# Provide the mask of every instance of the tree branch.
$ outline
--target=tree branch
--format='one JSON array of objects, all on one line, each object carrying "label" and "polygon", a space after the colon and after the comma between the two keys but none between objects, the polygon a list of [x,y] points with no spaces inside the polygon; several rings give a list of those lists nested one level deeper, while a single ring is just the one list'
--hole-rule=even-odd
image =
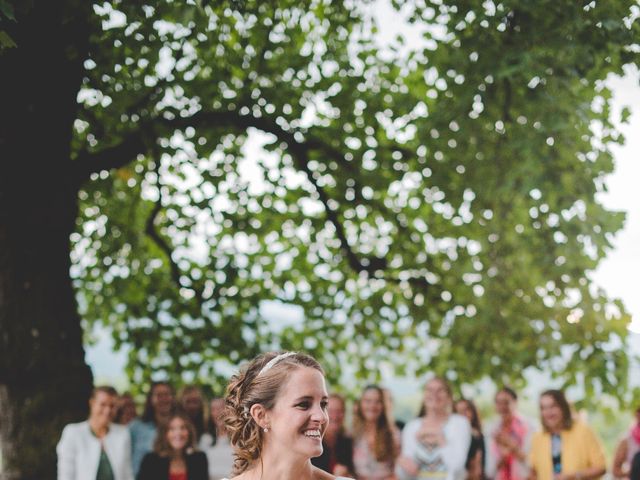
[{"label": "tree branch", "polygon": [[171,276],[175,283],[181,288],[187,288],[187,286],[182,284],[180,277],[181,275],[179,268],[172,258],[172,249],[164,239],[160,236],[155,227],[155,221],[162,208],[161,201],[159,197],[145,223],[145,232],[165,255],[168,260],[171,272]]},{"label": "tree branch", "polygon": [[[202,290],[195,287],[195,282],[190,275],[181,273],[180,269],[176,262],[172,259],[173,250],[166,240],[160,234],[156,229],[155,222],[158,215],[162,209],[162,187],[158,180],[157,189],[158,187],[158,197],[150,214],[145,223],[145,232],[165,255],[169,263],[172,279],[179,288],[186,288],[193,291],[201,307],[204,301]],[[190,280],[191,285],[184,284],[181,279],[183,275],[187,276]],[[157,178],[160,179],[159,171],[160,161],[158,160],[155,167]]]},{"label": "tree branch", "polygon": [[373,276],[379,270],[384,270],[388,267],[386,258],[382,257],[371,256],[360,259],[356,254],[349,243],[344,229],[337,212],[330,205],[330,199],[327,193],[318,183],[313,173],[309,167],[308,150],[301,144],[297,144],[297,148],[292,148],[290,143],[290,147],[294,153],[293,157],[299,169],[303,171],[317,192],[320,200],[324,206],[327,218],[332,224],[336,230],[336,234],[341,244],[342,250],[346,257],[351,268],[357,272],[361,272],[365,271]]},{"label": "tree branch", "polygon": [[[92,154],[84,153],[77,160],[76,174],[79,179],[86,179],[92,173],[108,169],[119,168],[131,162],[138,154],[142,153],[148,144],[158,136],[157,127],[163,127],[169,130],[183,129],[189,126],[224,127],[232,127],[245,130],[252,127],[274,135],[282,142],[286,143],[298,169],[304,172],[316,191],[320,201],[324,207],[328,221],[333,225],[343,253],[352,269],[357,272],[365,272],[373,276],[378,276],[376,272],[385,270],[389,266],[386,258],[372,255],[360,258],[349,243],[338,213],[330,204],[330,197],[320,184],[309,166],[309,152],[314,149],[320,149],[323,145],[317,140],[310,141],[296,138],[298,133],[285,130],[270,118],[242,115],[235,111],[200,111],[192,116],[184,117],[156,119],[153,123],[154,128],[143,126],[124,140],[121,144]],[[153,222],[161,207],[157,204],[152,215],[147,222],[147,233],[170,259],[171,249],[155,231]],[[176,265],[172,263],[172,273],[178,284],[184,287],[179,281],[180,275]],[[339,153],[334,149],[325,145],[322,150],[334,157]]]},{"label": "tree branch", "polygon": [[205,124],[209,126],[225,126],[232,125],[244,129],[252,127],[274,135],[282,142],[286,143],[298,169],[304,172],[318,194],[319,198],[325,209],[327,218],[334,227],[342,249],[351,268],[358,272],[366,272],[373,276],[377,271],[386,269],[388,263],[385,257],[370,256],[360,259],[349,243],[345,232],[336,210],[331,207],[329,195],[319,184],[309,166],[309,151],[314,147],[318,148],[318,141],[310,144],[304,140],[296,140],[296,132],[286,131],[274,121],[268,118],[251,116],[243,116],[234,111],[218,112],[203,112],[196,113],[193,117],[164,121],[165,125],[180,128]]},{"label": "tree branch", "polygon": [[147,147],[145,127],[141,127],[138,131],[133,132],[123,139],[121,143],[95,152],[82,152],[72,163],[72,170],[73,180],[79,185],[88,180],[91,174],[106,170],[118,169],[132,162],[137,156],[145,151]]}]

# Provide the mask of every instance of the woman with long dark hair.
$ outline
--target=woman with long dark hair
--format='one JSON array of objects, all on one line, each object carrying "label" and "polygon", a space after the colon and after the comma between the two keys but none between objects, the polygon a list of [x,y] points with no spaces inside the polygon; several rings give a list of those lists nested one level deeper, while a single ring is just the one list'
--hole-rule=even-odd
[{"label": "woman with long dark hair", "polygon": [[142,416],[133,420],[129,425],[131,437],[132,458],[133,472],[137,475],[143,456],[152,450],[156,436],[158,427],[165,423],[173,412],[175,408],[174,395],[174,391],[170,384],[166,382],[153,382],[147,395]]},{"label": "woman with long dark hair", "polygon": [[178,398],[178,407],[190,418],[191,422],[195,429],[196,435],[196,442],[200,449],[204,449],[207,445],[203,443],[210,443],[210,438],[202,439],[205,432],[206,425],[205,416],[205,403],[201,388],[196,385],[187,385],[181,389]]},{"label": "woman with long dark hair", "polygon": [[471,441],[465,466],[467,471],[467,480],[480,480],[484,477],[485,455],[485,444],[480,417],[474,402],[469,399],[462,398],[455,403],[454,409],[456,413],[467,418],[471,426]]},{"label": "woman with long dark hair", "polygon": [[385,399],[383,390],[378,385],[368,385],[364,390],[356,406],[353,429],[353,460],[354,472],[358,480],[395,480],[395,461],[399,451],[399,434],[385,407]]}]

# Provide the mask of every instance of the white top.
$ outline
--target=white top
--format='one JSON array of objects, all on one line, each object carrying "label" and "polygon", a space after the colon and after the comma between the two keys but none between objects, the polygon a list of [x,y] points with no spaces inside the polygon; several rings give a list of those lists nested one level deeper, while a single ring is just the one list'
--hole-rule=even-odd
[{"label": "white top", "polygon": [[216,480],[225,478],[225,476],[230,474],[233,470],[234,454],[232,445],[231,445],[227,436],[222,436],[217,439],[216,444],[203,449],[207,456],[208,461],[209,477],[210,480]]},{"label": "white top", "polygon": [[[58,465],[57,463],[58,480],[95,480],[97,473],[101,452],[101,441],[91,432],[88,421],[67,425],[63,430],[60,441],[57,445]],[[102,444],[107,455],[112,468],[115,480],[133,480],[131,457],[131,447],[129,430],[124,426],[111,424],[107,434],[102,439]]]},{"label": "white top", "polygon": [[443,432],[446,442],[443,446],[427,447],[418,440],[417,436],[424,418],[417,418],[407,423],[402,432],[402,455],[415,461],[422,466],[420,474],[416,477],[411,477],[400,467],[396,468],[399,479],[404,480],[416,478],[440,478],[448,480],[464,480],[466,474],[465,465],[471,440],[471,428],[467,418],[457,414],[451,414],[443,427]]}]

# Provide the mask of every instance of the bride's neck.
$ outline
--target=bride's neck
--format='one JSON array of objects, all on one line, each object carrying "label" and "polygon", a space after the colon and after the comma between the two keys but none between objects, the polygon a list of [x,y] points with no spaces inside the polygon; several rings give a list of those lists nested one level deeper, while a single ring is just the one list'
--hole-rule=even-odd
[{"label": "bride's neck", "polygon": [[257,460],[255,465],[251,470],[252,475],[247,477],[247,480],[312,480],[313,476],[313,468],[309,459],[300,458],[291,458],[291,454],[280,454],[264,452],[261,459]]}]

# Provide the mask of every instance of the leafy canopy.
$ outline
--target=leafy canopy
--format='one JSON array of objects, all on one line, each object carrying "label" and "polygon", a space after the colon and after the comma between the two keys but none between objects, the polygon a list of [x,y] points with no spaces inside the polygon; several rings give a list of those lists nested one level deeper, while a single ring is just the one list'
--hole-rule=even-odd
[{"label": "leafy canopy", "polygon": [[[629,318],[622,305],[591,284],[589,276],[610,247],[612,235],[623,226],[624,214],[606,210],[596,199],[613,167],[611,146],[624,141],[612,123],[611,94],[603,80],[637,59],[639,24],[633,20],[633,0],[586,2],[456,0],[396,2],[407,24],[423,33],[420,43],[399,36],[383,49],[376,35],[375,6],[367,2],[265,1],[225,2],[103,2],[94,6],[97,28],[86,68],[74,143],[76,159],[90,177],[82,191],[77,233],[73,235],[73,272],[83,316],[89,326],[100,322],[112,330],[118,346],[130,345],[129,368],[135,382],[147,381],[154,374],[210,379],[221,374],[220,361],[235,363],[266,348],[304,349],[320,357],[334,380],[344,371],[374,378],[384,363],[402,373],[440,372],[459,384],[488,375],[498,381],[520,381],[527,366],[550,370],[567,383],[583,383],[588,394],[604,391],[622,396],[626,390],[628,361],[622,348]],[[264,314],[278,304],[288,305],[276,321]]]}]

